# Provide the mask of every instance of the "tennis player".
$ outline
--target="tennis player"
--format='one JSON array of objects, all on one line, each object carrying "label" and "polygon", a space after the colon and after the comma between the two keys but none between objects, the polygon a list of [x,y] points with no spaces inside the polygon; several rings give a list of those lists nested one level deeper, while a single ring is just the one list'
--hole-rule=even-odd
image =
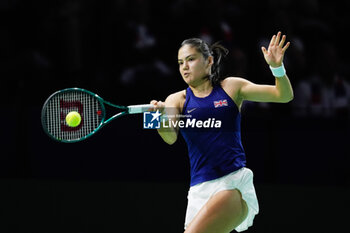
[{"label": "tennis player", "polygon": [[259,211],[259,207],[253,183],[253,172],[246,165],[245,153],[241,143],[240,122],[240,109],[244,100],[264,102],[272,102],[285,103],[293,100],[293,92],[291,84],[283,64],[283,57],[290,43],[285,43],[287,37],[279,32],[273,36],[268,47],[262,47],[262,52],[266,61],[275,77],[275,85],[259,85],[239,77],[228,77],[224,78],[220,76],[220,63],[222,59],[228,52],[223,46],[217,43],[211,46],[200,39],[195,38],[184,40],[178,52],[179,70],[184,80],[188,85],[188,89],[169,95],[164,102],[152,100],[154,108],[166,113],[168,121],[179,121],[180,117],[189,115],[194,119],[213,119],[221,121],[221,128],[190,130],[171,123],[167,128],[162,127],[157,131],[166,143],[173,144],[177,139],[179,130],[187,143],[191,170],[191,178],[185,222],[185,233],[229,233],[234,229],[239,232],[245,230],[253,224],[253,219]]}]

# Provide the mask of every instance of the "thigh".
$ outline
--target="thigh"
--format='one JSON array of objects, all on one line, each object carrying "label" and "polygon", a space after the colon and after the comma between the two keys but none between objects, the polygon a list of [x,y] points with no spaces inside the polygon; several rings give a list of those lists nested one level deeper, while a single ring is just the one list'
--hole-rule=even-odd
[{"label": "thigh", "polygon": [[232,190],[227,190],[221,191],[214,195],[202,208],[194,218],[187,228],[185,233],[229,233],[241,223],[245,218],[248,212],[247,206],[245,202],[242,198],[241,193],[236,189]]}]

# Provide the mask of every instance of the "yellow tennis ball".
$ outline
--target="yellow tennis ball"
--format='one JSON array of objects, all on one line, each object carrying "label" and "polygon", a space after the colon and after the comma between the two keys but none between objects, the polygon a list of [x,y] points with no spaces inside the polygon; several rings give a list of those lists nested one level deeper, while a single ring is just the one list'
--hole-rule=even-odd
[{"label": "yellow tennis ball", "polygon": [[68,126],[72,127],[76,127],[80,124],[81,120],[81,117],[79,113],[75,111],[71,111],[73,112],[69,112],[66,117],[66,122],[68,125]]}]

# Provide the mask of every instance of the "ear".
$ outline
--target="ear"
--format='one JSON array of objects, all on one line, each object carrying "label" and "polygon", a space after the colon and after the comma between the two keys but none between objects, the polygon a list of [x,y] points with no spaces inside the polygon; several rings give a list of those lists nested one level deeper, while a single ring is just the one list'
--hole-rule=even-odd
[{"label": "ear", "polygon": [[208,59],[208,65],[210,65],[210,66],[214,64],[214,57],[213,56],[209,56]]}]

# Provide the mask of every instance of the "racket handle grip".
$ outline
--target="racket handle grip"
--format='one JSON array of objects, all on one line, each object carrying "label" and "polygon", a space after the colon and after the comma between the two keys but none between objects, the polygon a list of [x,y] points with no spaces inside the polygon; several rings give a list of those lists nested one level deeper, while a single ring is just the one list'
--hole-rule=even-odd
[{"label": "racket handle grip", "polygon": [[144,112],[149,111],[154,108],[154,105],[152,104],[141,104],[139,105],[132,105],[128,106],[128,113],[131,114],[143,113]]}]

